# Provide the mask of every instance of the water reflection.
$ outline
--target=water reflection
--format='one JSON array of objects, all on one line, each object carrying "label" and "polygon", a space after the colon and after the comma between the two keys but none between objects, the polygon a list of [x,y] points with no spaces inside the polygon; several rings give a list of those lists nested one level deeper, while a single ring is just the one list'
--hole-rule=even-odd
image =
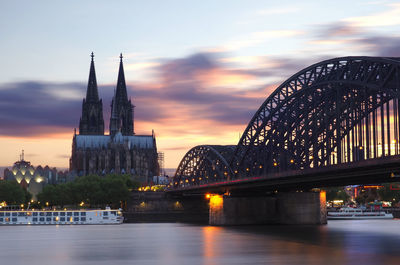
[{"label": "water reflection", "polygon": [[217,245],[219,244],[218,240],[221,233],[222,228],[220,227],[208,226],[202,228],[203,240],[203,245],[204,253],[203,255],[205,259],[205,264],[209,265],[213,265],[215,264],[214,259],[217,255],[220,255],[220,253],[215,253],[218,249]]},{"label": "water reflection", "polygon": [[168,265],[187,264],[215,265],[224,264],[377,264],[397,264],[400,259],[400,220],[380,220],[378,221],[339,221],[331,222],[326,226],[263,226],[241,227],[217,227],[179,224],[127,224],[116,226],[0,226],[0,264],[58,264],[62,265],[79,264],[147,264],[151,265],[158,264]]}]

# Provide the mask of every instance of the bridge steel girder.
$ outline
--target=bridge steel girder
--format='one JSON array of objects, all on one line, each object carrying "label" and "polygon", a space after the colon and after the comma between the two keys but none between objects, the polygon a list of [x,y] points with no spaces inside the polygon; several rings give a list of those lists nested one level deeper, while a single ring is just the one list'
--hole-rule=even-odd
[{"label": "bridge steel girder", "polygon": [[315,188],[363,184],[373,184],[387,182],[398,182],[400,178],[400,155],[393,156],[348,163],[316,168],[312,168],[300,170],[296,170],[273,173],[267,175],[238,179],[231,181],[224,181],[211,183],[208,185],[190,185],[168,190],[171,194],[182,195],[209,193],[224,193],[228,191],[233,195],[244,195],[249,196],[268,193],[272,193],[289,191],[306,191]]},{"label": "bridge steel girder", "polygon": [[[210,187],[232,187],[252,179],[261,178],[263,182],[268,178],[279,175],[283,177],[294,175],[308,177],[300,172],[322,172],[326,169],[346,164],[353,167],[357,164],[389,157],[397,160],[400,156],[400,58],[374,57],[343,57],[323,61],[310,66],[296,73],[284,82],[264,101],[247,126],[237,146],[217,146],[205,145],[197,146],[188,151],[180,163],[176,172],[171,190],[206,190]],[[291,180],[302,181],[298,178],[290,177]],[[317,183],[324,183],[319,178]]]},{"label": "bridge steel girder", "polygon": [[[301,169],[315,168],[390,155],[395,155],[399,153],[399,94],[400,59],[394,58],[368,57],[343,57],[324,61],[313,65],[297,73],[280,85],[266,100],[253,117],[242,136],[239,142],[230,165],[235,174],[233,179]],[[381,128],[377,128],[379,122]],[[373,134],[375,139],[371,140]]]},{"label": "bridge steel girder", "polygon": [[230,145],[226,146],[210,145],[200,145],[189,150],[181,161],[176,171],[173,181],[173,188],[181,188],[189,186],[193,186],[206,185],[218,181],[226,181],[233,175],[228,162],[231,158],[236,146]]}]

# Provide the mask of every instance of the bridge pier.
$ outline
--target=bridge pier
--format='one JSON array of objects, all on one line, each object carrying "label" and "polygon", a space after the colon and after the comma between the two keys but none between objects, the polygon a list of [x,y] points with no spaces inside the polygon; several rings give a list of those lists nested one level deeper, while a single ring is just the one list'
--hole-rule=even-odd
[{"label": "bridge pier", "polygon": [[192,223],[207,224],[208,222],[209,208],[209,202],[202,196],[189,196],[185,197],[179,196],[171,196],[163,192],[139,192],[135,191],[131,193],[131,197],[124,213],[125,222],[132,223],[142,222],[146,223],[161,222],[181,222]]},{"label": "bridge pier", "polygon": [[210,225],[241,225],[264,224],[314,224],[318,225],[327,223],[326,216],[326,203],[325,192],[285,192],[276,194],[276,196],[243,197],[239,197],[216,195],[212,195],[210,199],[209,222]]}]

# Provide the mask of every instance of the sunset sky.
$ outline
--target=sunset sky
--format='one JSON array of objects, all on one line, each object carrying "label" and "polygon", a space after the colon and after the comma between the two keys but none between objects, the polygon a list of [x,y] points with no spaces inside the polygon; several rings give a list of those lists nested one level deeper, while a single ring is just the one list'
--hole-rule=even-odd
[{"label": "sunset sky", "polygon": [[156,134],[158,150],[165,152],[165,166],[174,169],[190,147],[201,144],[237,144],[240,135],[257,109],[274,89],[293,74],[311,64],[332,57],[355,55],[400,57],[400,4],[395,1],[300,1],[222,1],[35,1],[22,1],[2,0],[0,4],[0,166],[11,166],[19,157],[21,150],[25,149],[25,158],[34,164],[68,168],[74,127],[78,127],[82,101],[86,91],[90,62],[90,52],[95,52],[95,64],[100,96],[103,100],[104,119],[108,133],[111,97],[117,81],[119,53],[123,53],[128,92],[135,106],[135,130],[137,134],[150,134],[153,128]]}]

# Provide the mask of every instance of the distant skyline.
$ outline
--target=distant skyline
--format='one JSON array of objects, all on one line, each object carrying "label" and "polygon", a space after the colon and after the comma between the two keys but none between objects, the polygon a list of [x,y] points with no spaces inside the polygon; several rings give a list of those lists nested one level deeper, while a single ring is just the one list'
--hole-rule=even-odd
[{"label": "distant skyline", "polygon": [[293,74],[309,65],[328,58],[353,55],[400,57],[400,4],[394,1],[303,1],[299,4],[294,1],[46,1],[5,1],[0,4],[0,166],[11,166],[19,157],[21,150],[25,149],[25,158],[33,164],[67,168],[70,158],[73,130],[79,126],[82,100],[85,95],[90,65],[90,53],[94,51],[99,95],[103,99],[104,121],[109,121],[111,97],[117,81],[119,54],[123,53],[126,80],[129,94],[135,106],[135,130],[137,134],[150,134],[153,128],[156,134],[158,150],[165,153],[165,167],[174,168],[189,149],[200,144],[237,144],[239,137],[258,108],[273,90]]}]

